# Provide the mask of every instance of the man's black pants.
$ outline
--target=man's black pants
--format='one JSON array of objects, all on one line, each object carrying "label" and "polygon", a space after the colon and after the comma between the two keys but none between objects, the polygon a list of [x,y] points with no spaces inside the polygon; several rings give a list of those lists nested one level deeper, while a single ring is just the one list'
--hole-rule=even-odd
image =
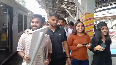
[{"label": "man's black pants", "polygon": [[58,59],[53,59],[51,60],[49,65],[65,65],[66,63],[66,58],[60,58]]}]

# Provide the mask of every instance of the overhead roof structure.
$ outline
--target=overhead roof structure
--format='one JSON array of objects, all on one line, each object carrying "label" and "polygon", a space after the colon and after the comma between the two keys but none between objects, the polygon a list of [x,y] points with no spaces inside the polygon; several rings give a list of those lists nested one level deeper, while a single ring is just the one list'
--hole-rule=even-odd
[{"label": "overhead roof structure", "polygon": [[[44,8],[47,11],[48,14],[49,12],[55,12],[59,14],[63,17],[65,18],[69,16],[73,16],[73,17],[76,17],[76,14],[77,14],[77,7],[80,7],[76,5],[75,1],[78,1],[78,0],[37,0],[39,4],[40,4],[42,8]],[[115,2],[115,0],[95,0],[96,3],[95,5],[96,5],[96,9],[102,7],[102,6],[106,6],[106,4],[110,4],[111,2]],[[78,9],[80,9],[78,8]],[[110,2],[110,3],[109,3]]]},{"label": "overhead roof structure", "polygon": [[116,3],[116,0],[95,0],[96,2],[96,8],[106,7],[113,4],[115,1]]},{"label": "overhead roof structure", "polygon": [[76,16],[77,8],[74,2],[74,0],[37,0],[38,2],[42,7],[43,8],[48,12],[55,12],[59,14],[63,17],[66,17],[70,15],[75,16]]},{"label": "overhead roof structure", "polygon": [[111,17],[114,16],[112,17],[116,16],[116,1],[112,0],[108,0],[104,2],[98,1],[102,3],[96,3],[97,5],[96,4],[95,14],[95,18],[106,17],[104,18],[108,17],[108,19],[110,15]]}]

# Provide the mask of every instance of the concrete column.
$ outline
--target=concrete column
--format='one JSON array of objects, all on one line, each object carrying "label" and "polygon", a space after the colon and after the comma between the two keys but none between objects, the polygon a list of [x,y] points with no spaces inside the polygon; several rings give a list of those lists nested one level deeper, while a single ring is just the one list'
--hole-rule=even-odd
[{"label": "concrete column", "polygon": [[[83,12],[83,16],[82,14],[81,19],[84,23],[86,28],[85,29],[86,31],[91,37],[92,38],[94,31],[93,33],[94,25],[94,14],[95,4],[95,0],[81,0],[81,5],[84,11]],[[92,52],[88,50],[89,60],[90,63],[88,64],[91,65],[93,58],[93,53]]]},{"label": "concrete column", "polygon": [[81,0],[81,5],[83,8],[84,12],[82,13],[94,13],[95,5],[95,0]]}]

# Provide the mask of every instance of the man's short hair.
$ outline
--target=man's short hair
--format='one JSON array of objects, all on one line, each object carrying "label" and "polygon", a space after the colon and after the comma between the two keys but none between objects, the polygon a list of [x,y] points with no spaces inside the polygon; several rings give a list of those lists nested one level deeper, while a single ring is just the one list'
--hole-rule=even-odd
[{"label": "man's short hair", "polygon": [[60,17],[59,20],[63,20],[65,22],[67,21],[62,17]]},{"label": "man's short hair", "polygon": [[52,12],[53,13],[49,13],[48,19],[49,18],[53,16],[57,17],[59,19],[60,16],[56,13]]},{"label": "man's short hair", "polygon": [[70,26],[74,26],[74,24],[71,20],[68,24]]},{"label": "man's short hair", "polygon": [[43,20],[42,15],[38,14],[34,14],[31,18],[31,20],[35,18],[40,18],[42,23],[43,23]]}]

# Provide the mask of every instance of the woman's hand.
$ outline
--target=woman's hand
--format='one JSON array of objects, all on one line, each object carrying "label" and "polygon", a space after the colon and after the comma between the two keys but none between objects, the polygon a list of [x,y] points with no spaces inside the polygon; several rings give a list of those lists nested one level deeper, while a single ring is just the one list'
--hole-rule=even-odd
[{"label": "woman's hand", "polygon": [[71,59],[69,58],[67,58],[68,65],[71,65]]},{"label": "woman's hand", "polygon": [[23,59],[27,62],[30,62],[30,57],[28,55],[24,55]]},{"label": "woman's hand", "polygon": [[103,51],[105,48],[100,45],[98,45],[94,48],[95,52],[96,50]]},{"label": "woman's hand", "polygon": [[82,44],[78,44],[77,47],[79,48],[85,46]]},{"label": "woman's hand", "polygon": [[92,44],[90,43],[86,45],[87,48],[91,48]]}]

